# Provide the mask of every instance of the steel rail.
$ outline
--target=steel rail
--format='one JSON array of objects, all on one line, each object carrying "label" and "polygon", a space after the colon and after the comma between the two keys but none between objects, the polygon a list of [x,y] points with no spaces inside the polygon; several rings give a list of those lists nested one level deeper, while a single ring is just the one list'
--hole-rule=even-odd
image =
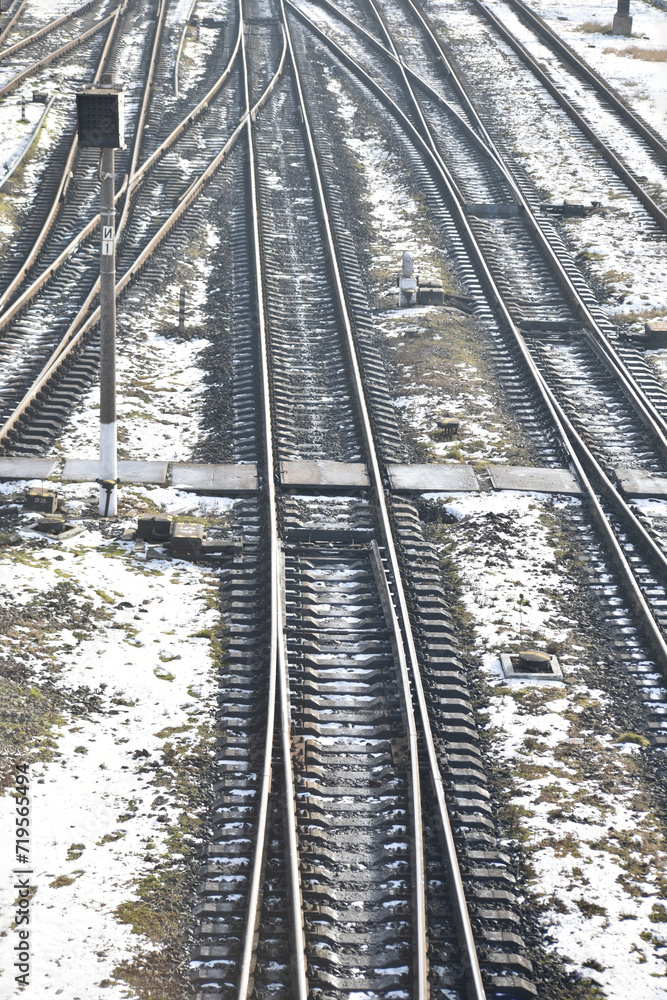
[{"label": "steel rail", "polygon": [[[192,183],[176,208],[117,283],[116,296],[127,286],[153,252],[200,194],[207,183],[234,147],[245,126],[245,113],[228,140],[203,173]],[[84,325],[77,330],[73,322],[68,329],[22,400],[0,429],[0,447],[4,446],[9,435],[30,406],[89,331],[100,320],[98,307]],[[253,108],[251,114],[255,114],[268,98],[282,73],[285,60],[285,47],[283,47],[283,55],[274,76]]]},{"label": "steel rail", "polygon": [[144,85],[141,103],[135,129],[131,155],[127,175],[126,193],[120,216],[116,228],[116,240],[120,237],[127,221],[132,192],[132,181],[136,171],[144,129],[149,100],[153,83],[158,52],[163,30],[167,7],[166,0],[158,0],[158,7],[153,40],[147,76]]},{"label": "steel rail", "polygon": [[399,106],[367,72],[340,46],[330,38],[291,0],[284,0],[294,12],[377,97],[387,107],[431,163],[442,184],[455,221],[490,298],[498,311],[501,321],[514,340],[552,420],[553,425],[564,447],[572,468],[581,483],[599,529],[607,541],[612,557],[653,648],[661,670],[667,677],[667,641],[645,598],[622,548],[589,479],[592,474],[603,496],[611,505],[638,542],[643,546],[663,579],[667,577],[667,557],[637,518],[605,474],[599,464],[573,426],[537,368],[523,336],[513,321],[466,216],[464,207],[457,199],[449,180],[449,172],[432,154],[429,147]]},{"label": "steel rail", "polygon": [[[239,30],[235,47],[222,74],[195,108],[185,116],[179,124],[151,155],[136,170],[131,182],[132,189],[143,181],[145,174],[207,107],[214,96],[228,78],[238,54],[241,36]],[[0,330],[4,329],[17,314],[38,292],[66,261],[84,239],[94,231],[101,219],[98,213],[86,225],[70,242],[56,259],[9,308],[0,313]],[[7,301],[10,291],[15,291],[21,283],[17,276],[0,299],[0,309]],[[127,183],[127,175],[115,195],[116,202],[124,194]],[[37,255],[39,248],[23,271],[23,276]],[[70,162],[74,159],[75,145],[70,154]],[[55,203],[52,211],[54,215],[58,207]],[[43,233],[42,244],[48,231]],[[66,183],[64,177],[60,187]]]},{"label": "steel rail", "polygon": [[422,816],[422,798],[417,724],[415,716],[409,670],[401,629],[393,602],[389,583],[377,542],[373,540],[370,547],[371,563],[386,623],[392,637],[392,644],[399,682],[398,688],[404,725],[407,735],[410,776],[408,784],[409,796],[412,812],[411,850],[412,856],[413,934],[417,959],[414,978],[415,984],[415,999],[429,997],[428,968],[428,948],[426,918],[426,889],[424,839]]},{"label": "steel rail", "polygon": [[633,174],[608,144],[595,131],[588,123],[585,118],[574,106],[568,97],[560,90],[534,57],[503,23],[498,16],[479,0],[473,0],[474,5],[492,25],[497,32],[512,48],[554,99],[589,140],[663,230],[667,230],[667,212],[660,207],[636,179]]},{"label": "steel rail", "polygon": [[13,15],[11,15],[6,25],[0,31],[0,42],[1,44],[22,12],[28,0],[21,0],[16,9]]},{"label": "steel rail", "polygon": [[[253,120],[258,108],[252,108],[242,0],[239,0],[253,256],[258,327],[262,410],[264,493],[269,536],[270,615],[269,674],[273,700],[270,704],[265,735],[263,779],[260,792],[260,821],[257,831],[236,1000],[247,1000],[251,989],[251,976],[256,960],[257,931],[260,919],[262,876],[268,838],[268,809],[272,790],[271,760],[275,728],[275,691],[280,697],[280,739],[283,759],[286,849],[290,869],[287,876],[289,900],[294,1000],[309,1000],[290,733],[289,679],[286,659],[284,563],[280,543],[264,276]],[[289,47],[284,29],[282,67]]]},{"label": "steel rail", "polygon": [[174,70],[174,93],[177,98],[179,95],[179,66],[187,31],[197,0],[192,0],[182,29],[175,57]]},{"label": "steel rail", "polygon": [[31,132],[24,142],[23,147],[15,157],[9,168],[5,174],[0,180],[0,190],[12,176],[21,164],[32,147],[40,132],[47,116],[56,99],[56,95],[52,95],[47,102],[44,110]]},{"label": "steel rail", "polygon": [[[342,270],[331,225],[328,216],[326,195],[297,66],[284,0],[280,0],[302,111],[303,126],[310,156],[331,269],[338,300],[366,455],[369,477],[376,501],[379,526],[398,605],[399,630],[396,639],[405,645],[405,653],[418,705],[429,772],[446,853],[447,871],[470,1000],[485,1000],[485,992],[451,826],[421,678],[419,664],[394,536],[375,444],[370,414],[342,277]],[[416,959],[423,966],[418,979],[427,983],[426,950],[420,951]],[[429,145],[420,137],[421,145],[430,152]],[[420,133],[409,123],[415,135]]]},{"label": "steel rail", "polygon": [[[0,331],[6,324],[3,320],[2,313],[7,303],[22,283],[28,271],[36,259],[50,231],[57,214],[61,200],[64,196],[70,179],[70,175],[78,147],[78,133],[75,131],[56,192],[51,207],[44,223],[31,249],[16,275],[0,296]],[[114,21],[110,29],[93,78],[94,83],[98,81],[103,70],[119,22],[120,6],[113,14]],[[67,249],[62,256],[63,261],[86,234],[82,231],[70,244],[71,249]],[[47,272],[53,273],[55,262]],[[41,284],[34,288],[36,292]],[[16,315],[16,309],[11,316]],[[99,223],[99,214],[96,219]]]},{"label": "steel rail", "polygon": [[407,4],[413,11],[436,48],[450,79],[483,133],[486,141],[506,181],[509,185],[543,251],[553,266],[570,302],[575,308],[584,324],[587,342],[608,371],[618,379],[625,395],[646,427],[650,430],[661,453],[667,458],[667,422],[635,380],[606,337],[588,306],[573,283],[547,237],[540,223],[500,153],[445,53],[430,23],[414,0],[407,0]]},{"label": "steel rail", "polygon": [[[624,393],[642,421],[655,437],[656,444],[663,456],[667,457],[667,422],[635,380],[631,373],[611,345],[573,283],[544,233],[541,225],[505,163],[472,103],[468,97],[426,17],[412,0],[406,1],[422,23],[431,40],[458,95],[479,130],[479,135],[464,118],[425,81],[410,69],[406,72],[451,114],[484,154],[492,160],[511,189],[517,203],[529,223],[545,254],[555,268],[561,285],[584,325],[584,334],[592,350],[610,373],[619,379]],[[359,33],[378,51],[394,62],[396,56],[337,6],[332,0],[320,0],[321,4]],[[326,40],[330,38],[291,0],[286,0],[291,8]],[[453,176],[449,172],[449,181],[461,203],[465,201]],[[440,156],[441,165],[446,168]]]},{"label": "steel rail", "polygon": [[78,8],[50,22],[29,36],[0,51],[0,61],[25,46],[37,40],[44,35],[77,16],[84,13],[95,4],[98,0],[88,0]]},{"label": "steel rail", "polygon": [[73,48],[81,44],[107,24],[115,16],[116,8],[111,14],[83,33],[68,42],[43,59],[31,65],[7,82],[0,90],[0,98],[14,89],[25,79],[44,68],[58,58],[64,55]]},{"label": "steel rail", "polygon": [[[537,31],[552,49],[567,62],[571,64],[579,75],[596,90],[651,147],[661,161],[667,165],[667,145],[656,132],[641,119],[614,91],[605,80],[552,29],[545,21],[522,0],[506,0],[533,29]],[[667,5],[662,7],[667,11]]]}]

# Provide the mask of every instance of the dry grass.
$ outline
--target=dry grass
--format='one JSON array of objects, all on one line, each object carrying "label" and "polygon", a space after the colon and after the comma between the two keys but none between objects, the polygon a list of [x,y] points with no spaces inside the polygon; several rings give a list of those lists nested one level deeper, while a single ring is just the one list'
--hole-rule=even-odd
[{"label": "dry grass", "polygon": [[667,49],[643,49],[637,46],[632,46],[625,49],[605,48],[604,52],[646,61],[657,62],[667,62]]},{"label": "dry grass", "polygon": [[585,33],[589,33],[612,34],[612,25],[594,21],[588,21],[583,23],[579,26],[579,30]]}]

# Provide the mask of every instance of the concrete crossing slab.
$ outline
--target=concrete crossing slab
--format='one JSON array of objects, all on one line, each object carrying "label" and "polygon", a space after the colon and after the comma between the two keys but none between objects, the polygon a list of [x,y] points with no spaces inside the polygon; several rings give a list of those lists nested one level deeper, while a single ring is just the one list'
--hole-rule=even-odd
[{"label": "concrete crossing slab", "polygon": [[[166,485],[168,466],[168,462],[134,461],[118,461],[118,476],[121,483],[156,485]],[[67,459],[61,477],[63,481],[96,482],[99,477],[99,462],[95,459]]]},{"label": "concrete crossing slab", "polygon": [[623,491],[629,496],[637,498],[658,498],[667,497],[667,478],[658,476],[644,470],[618,468],[614,470],[617,475]]},{"label": "concrete crossing slab", "polygon": [[388,466],[389,479],[392,489],[399,492],[479,492],[479,483],[473,468],[466,464],[432,464],[392,465]]},{"label": "concrete crossing slab", "polygon": [[319,461],[284,461],[280,463],[281,469],[281,481],[283,486],[296,486],[310,489],[315,488],[337,488],[342,487],[361,488],[368,487],[370,483],[366,467],[363,463],[345,463],[317,460]]},{"label": "concrete crossing slab", "polygon": [[567,494],[572,495],[581,495],[581,489],[570,471],[563,468],[539,468],[508,466],[486,466],[493,488],[499,490],[510,490]]},{"label": "concrete crossing slab", "polygon": [[54,471],[58,464],[58,459],[44,458],[1,456],[0,461],[0,480],[20,480],[47,479]]},{"label": "concrete crossing slab", "polygon": [[211,464],[169,463],[169,485],[175,488],[197,492],[228,494],[245,493],[257,490],[258,486],[257,468],[255,464]]}]

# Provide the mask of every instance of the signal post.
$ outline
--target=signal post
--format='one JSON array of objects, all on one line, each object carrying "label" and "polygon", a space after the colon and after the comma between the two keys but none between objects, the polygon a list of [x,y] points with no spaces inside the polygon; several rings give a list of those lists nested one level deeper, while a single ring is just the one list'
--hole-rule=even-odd
[{"label": "signal post", "polygon": [[114,84],[110,76],[102,76],[100,85],[93,85],[76,94],[79,144],[84,147],[100,148],[99,174],[100,186],[101,245],[100,250],[100,455],[98,481],[100,485],[99,508],[101,516],[114,516],[117,511],[117,484],[116,365],[116,314],[115,291],[116,278],[115,241],[115,183],[114,158],[115,148],[124,148],[124,87]]}]

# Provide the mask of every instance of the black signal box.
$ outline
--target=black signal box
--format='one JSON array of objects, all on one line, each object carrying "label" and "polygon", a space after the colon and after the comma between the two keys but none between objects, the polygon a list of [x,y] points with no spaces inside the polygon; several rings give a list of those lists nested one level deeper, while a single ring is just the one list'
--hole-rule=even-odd
[{"label": "black signal box", "polygon": [[106,87],[92,86],[76,94],[79,144],[83,147],[110,148],[121,148],[125,147],[124,124],[124,90],[120,87]]}]

